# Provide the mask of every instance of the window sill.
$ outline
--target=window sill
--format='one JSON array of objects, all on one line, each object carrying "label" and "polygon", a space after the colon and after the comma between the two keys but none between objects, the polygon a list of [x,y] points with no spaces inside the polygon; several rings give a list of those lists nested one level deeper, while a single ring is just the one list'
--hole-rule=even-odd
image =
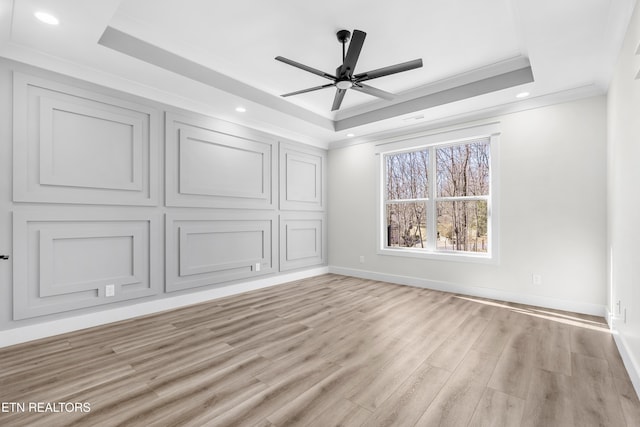
[{"label": "window sill", "polygon": [[406,248],[396,248],[392,249],[386,248],[382,248],[377,251],[378,255],[383,255],[434,260],[443,261],[463,262],[467,263],[498,264],[498,260],[496,256],[492,256],[492,254],[477,254],[465,252],[464,253],[446,252],[428,252],[421,250]]}]

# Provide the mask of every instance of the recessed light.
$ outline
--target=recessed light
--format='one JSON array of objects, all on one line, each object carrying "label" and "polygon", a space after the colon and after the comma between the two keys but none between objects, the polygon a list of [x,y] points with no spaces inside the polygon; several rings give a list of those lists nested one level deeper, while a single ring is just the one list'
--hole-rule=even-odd
[{"label": "recessed light", "polygon": [[516,95],[516,98],[525,98],[529,96],[531,94],[528,92],[521,92]]},{"label": "recessed light", "polygon": [[242,113],[246,112],[246,108],[240,106],[235,108],[235,111]]},{"label": "recessed light", "polygon": [[349,133],[345,136],[349,137],[353,137],[356,135],[352,133]]},{"label": "recessed light", "polygon": [[49,25],[57,25],[60,23],[59,22],[58,18],[51,14],[47,12],[42,11],[38,11],[34,13],[34,15],[40,21]]}]

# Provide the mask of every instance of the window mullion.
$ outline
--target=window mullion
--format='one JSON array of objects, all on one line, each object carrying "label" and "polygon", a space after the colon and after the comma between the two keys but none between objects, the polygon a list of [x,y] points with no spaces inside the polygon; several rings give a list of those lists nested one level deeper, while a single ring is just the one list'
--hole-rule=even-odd
[{"label": "window mullion", "polygon": [[438,197],[439,202],[440,201],[477,201],[481,200],[488,201],[490,200],[490,196],[480,195],[476,195],[478,196],[458,196]]},{"label": "window mullion", "polygon": [[407,199],[390,199],[386,200],[386,203],[407,203],[424,202],[428,200],[424,198],[409,198]]},{"label": "window mullion", "polygon": [[437,222],[435,205],[436,189],[436,164],[435,147],[429,147],[429,165],[428,163],[429,170],[429,184],[428,200],[426,201],[427,215],[427,249],[430,251],[435,251],[436,247],[437,231]]}]

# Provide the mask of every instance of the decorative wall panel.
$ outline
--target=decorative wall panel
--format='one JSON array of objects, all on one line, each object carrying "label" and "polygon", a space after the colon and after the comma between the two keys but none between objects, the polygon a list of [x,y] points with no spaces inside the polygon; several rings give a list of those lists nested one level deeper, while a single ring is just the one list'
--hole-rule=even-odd
[{"label": "decorative wall panel", "polygon": [[[167,113],[166,118],[166,206],[229,208],[246,208],[267,209],[273,207],[274,179],[273,173],[275,161],[274,142],[257,133],[226,129],[217,120],[196,115],[189,116]],[[235,134],[224,133],[232,130]]]},{"label": "decorative wall panel", "polygon": [[4,119],[13,133],[5,152],[13,155],[8,171],[14,192],[7,188],[5,202],[12,214],[13,240],[10,275],[13,287],[0,292],[6,316],[0,319],[0,328],[19,326],[21,321],[41,316],[40,321],[96,312],[114,307],[135,306],[135,302],[156,302],[175,292],[191,292],[245,282],[271,281],[279,272],[326,265],[326,151],[270,135],[260,131],[18,63],[8,67],[0,83],[13,90]]},{"label": "decorative wall panel", "polygon": [[231,214],[210,213],[194,214],[167,214],[166,223],[166,291],[172,291],[216,284],[241,279],[248,279],[277,271],[273,265],[277,250],[273,237],[274,219],[271,212],[235,212]]},{"label": "decorative wall panel", "polygon": [[[158,267],[157,244],[157,225],[154,219],[128,215],[127,218],[101,215],[85,214],[79,217],[66,214],[37,214],[16,212],[13,217],[14,251],[14,319],[21,319],[153,295],[158,292],[159,279],[155,272]],[[113,288],[113,296],[107,296],[106,290],[109,285]]]},{"label": "decorative wall panel", "polygon": [[326,247],[324,226],[325,222],[325,216],[321,213],[302,213],[295,213],[282,214],[280,218],[280,241],[281,245],[280,258],[280,271],[284,271],[324,264],[326,259]]},{"label": "decorative wall panel", "polygon": [[324,209],[325,191],[325,184],[326,152],[320,149],[287,143],[280,143],[280,184],[282,188],[280,194],[280,209],[287,210],[314,210],[319,211]]},{"label": "decorative wall panel", "polygon": [[14,201],[62,203],[137,205],[157,205],[157,182],[159,113],[152,108],[19,73],[14,73]]}]

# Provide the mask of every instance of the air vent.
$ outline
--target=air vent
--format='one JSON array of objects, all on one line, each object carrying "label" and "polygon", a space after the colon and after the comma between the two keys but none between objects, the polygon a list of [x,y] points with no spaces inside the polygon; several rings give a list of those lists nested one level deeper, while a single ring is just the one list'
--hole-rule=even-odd
[{"label": "air vent", "polygon": [[416,115],[418,116],[407,117],[409,118],[404,118],[403,121],[407,122],[416,121],[424,119],[424,115]]}]

